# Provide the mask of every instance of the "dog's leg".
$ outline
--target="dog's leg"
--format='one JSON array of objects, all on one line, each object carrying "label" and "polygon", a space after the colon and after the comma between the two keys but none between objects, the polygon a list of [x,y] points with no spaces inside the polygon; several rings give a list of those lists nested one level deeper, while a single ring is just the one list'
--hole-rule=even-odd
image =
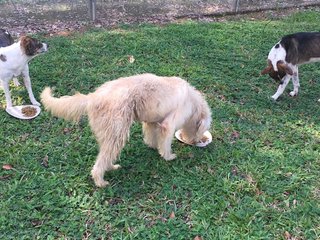
[{"label": "dog's leg", "polygon": [[[104,180],[104,175],[106,171],[108,171],[115,170],[120,168],[120,165],[115,165],[112,163],[113,161],[108,154],[108,150],[106,149],[100,149],[100,151],[97,157],[97,159],[95,163],[91,172],[92,176],[96,186],[99,187],[104,187],[110,184],[109,183],[109,182]],[[109,148],[109,152],[111,151]]]},{"label": "dog's leg", "polygon": [[173,154],[171,151],[171,146],[174,133],[175,129],[175,125],[173,120],[170,118],[173,116],[170,116],[170,117],[166,119],[160,124],[159,123],[160,128],[160,132],[158,136],[158,150],[160,155],[167,161],[172,160],[176,158],[176,154]]},{"label": "dog's leg", "polygon": [[13,81],[15,86],[20,86],[20,84],[19,80],[15,77],[14,76]]},{"label": "dog's leg", "polygon": [[286,87],[290,80],[291,76],[287,74],[283,79],[281,84],[279,86],[276,93],[271,97],[273,100],[277,100],[279,96],[283,93]]},{"label": "dog's leg", "polygon": [[298,66],[294,66],[296,67],[292,67],[294,73],[293,76],[292,80],[293,82],[293,87],[294,87],[293,91],[290,92],[290,96],[292,96],[292,97],[297,95],[299,90],[300,85],[299,81],[298,70]]},{"label": "dog's leg", "polygon": [[104,172],[114,170],[120,168],[120,165],[114,164],[126,142],[129,135],[129,132],[133,119],[132,111],[124,111],[119,119],[114,118],[115,114],[110,110],[106,116],[101,110],[88,113],[89,117],[90,125],[92,130],[95,134],[100,148],[97,158],[91,173],[96,186],[100,187],[104,187],[109,184],[104,179]]},{"label": "dog's leg", "polygon": [[5,94],[6,102],[6,108],[12,107],[12,103],[10,91],[9,86],[9,80],[2,80],[2,83]]},{"label": "dog's leg", "polygon": [[32,104],[35,105],[39,106],[41,105],[35,98],[32,91],[31,82],[29,75],[29,70],[27,66],[26,69],[22,72],[24,83],[25,86],[28,92],[29,96],[29,98]]},{"label": "dog's leg", "polygon": [[150,147],[156,149],[158,148],[158,143],[157,138],[158,140],[158,134],[159,128],[158,124],[153,123],[149,123],[143,122],[142,127],[143,125],[144,142]]}]

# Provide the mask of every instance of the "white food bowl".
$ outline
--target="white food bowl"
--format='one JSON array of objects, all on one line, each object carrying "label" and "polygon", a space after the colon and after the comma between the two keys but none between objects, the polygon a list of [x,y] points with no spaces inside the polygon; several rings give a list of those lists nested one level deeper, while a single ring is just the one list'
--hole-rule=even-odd
[{"label": "white food bowl", "polygon": [[[25,120],[32,119],[36,117],[40,114],[41,110],[42,109],[38,106],[34,105],[23,105],[19,106],[15,106],[6,108],[6,112],[10,115],[16,118]],[[32,116],[27,116],[22,113],[22,109],[25,107],[31,107],[36,109],[36,114]]]},{"label": "white food bowl", "polygon": [[208,131],[205,132],[203,136],[204,137],[208,138],[207,139],[205,142],[201,142],[201,141],[197,143],[194,144],[187,142],[181,138],[181,132],[182,130],[181,129],[175,132],[175,137],[180,141],[189,145],[191,145],[199,147],[204,147],[211,143],[212,141],[212,136],[210,132]]}]

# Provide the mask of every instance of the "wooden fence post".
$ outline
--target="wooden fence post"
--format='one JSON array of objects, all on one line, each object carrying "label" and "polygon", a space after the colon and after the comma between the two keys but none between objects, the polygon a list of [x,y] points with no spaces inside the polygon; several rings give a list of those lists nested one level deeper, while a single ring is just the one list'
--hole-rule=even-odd
[{"label": "wooden fence post", "polygon": [[96,20],[96,0],[88,0],[89,10],[89,15],[91,20],[94,21]]},{"label": "wooden fence post", "polygon": [[234,11],[236,14],[239,10],[240,4],[240,0],[234,0]]}]

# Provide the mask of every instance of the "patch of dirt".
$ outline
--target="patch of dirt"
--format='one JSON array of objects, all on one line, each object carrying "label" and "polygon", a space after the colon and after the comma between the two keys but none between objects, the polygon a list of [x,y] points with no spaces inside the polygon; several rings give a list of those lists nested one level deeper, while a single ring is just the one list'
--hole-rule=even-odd
[{"label": "patch of dirt", "polygon": [[[114,4],[111,6],[97,5],[97,10],[96,19],[94,22],[90,20],[88,8],[86,4],[79,4],[83,1],[75,1],[68,2],[59,1],[55,3],[40,1],[41,4],[13,4],[13,1],[0,3],[1,13],[0,28],[5,28],[16,38],[22,35],[40,33],[47,35],[68,35],[72,32],[77,31],[84,31],[89,28],[112,28],[116,27],[120,24],[136,24],[143,23],[164,24],[174,22],[181,22],[190,19],[206,22],[222,21],[246,19],[276,19],[310,7],[311,6],[290,7],[283,9],[273,10],[271,6],[265,6],[265,9],[271,9],[271,10],[247,10],[235,15],[230,10],[230,6],[214,4],[209,1],[199,1],[195,3],[173,4],[169,4],[168,1],[160,1],[156,4],[144,3],[137,4],[122,2],[124,4]],[[317,7],[312,4],[313,9]]]}]

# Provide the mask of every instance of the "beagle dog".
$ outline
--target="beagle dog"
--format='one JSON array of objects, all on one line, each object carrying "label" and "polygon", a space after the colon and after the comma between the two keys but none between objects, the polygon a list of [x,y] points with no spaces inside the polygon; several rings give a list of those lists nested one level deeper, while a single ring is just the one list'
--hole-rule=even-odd
[{"label": "beagle dog", "polygon": [[320,32],[301,32],[288,35],[284,36],[277,44],[273,46],[269,53],[268,58],[268,65],[261,73],[262,75],[268,73],[270,77],[276,80],[281,81],[276,93],[272,97],[273,100],[277,100],[284,91],[291,78],[293,82],[293,91],[290,92],[290,96],[296,96],[298,92],[300,86],[298,74],[298,66],[304,64],[320,61]]},{"label": "beagle dog", "polygon": [[47,51],[48,49],[48,44],[42,43],[38,40],[34,38],[27,36],[22,36],[18,42],[5,47],[0,48],[0,80],[2,83],[5,94],[7,108],[12,107],[12,102],[9,87],[9,82],[15,77],[22,75],[24,82],[24,84],[28,92],[30,100],[33,105],[41,105],[35,98],[32,91],[31,82],[29,74],[29,69],[28,62],[33,58],[38,55]]}]

